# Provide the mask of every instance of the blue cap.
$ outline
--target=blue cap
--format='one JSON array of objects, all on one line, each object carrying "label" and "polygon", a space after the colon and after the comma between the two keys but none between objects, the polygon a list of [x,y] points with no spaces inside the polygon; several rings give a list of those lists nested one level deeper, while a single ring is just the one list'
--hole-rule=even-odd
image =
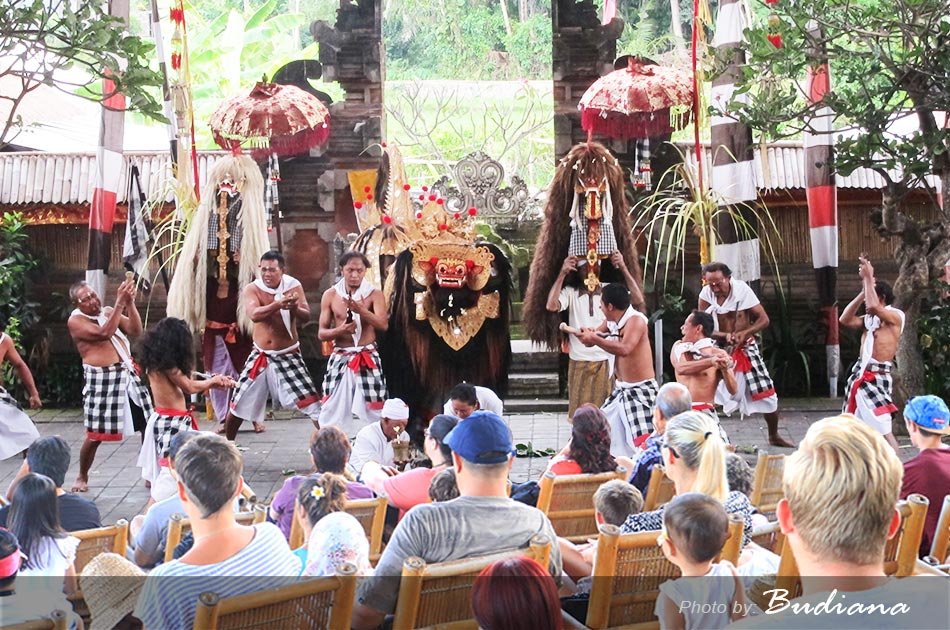
[{"label": "blue cap", "polygon": [[515,453],[510,430],[501,417],[491,411],[476,411],[449,432],[443,443],[450,447],[454,453],[466,461],[477,464],[495,464],[505,462]]},{"label": "blue cap", "polygon": [[950,434],[950,411],[942,399],[933,395],[925,395],[912,398],[907,404],[904,410],[904,415],[906,419],[910,420],[921,428],[933,433],[944,434]]}]

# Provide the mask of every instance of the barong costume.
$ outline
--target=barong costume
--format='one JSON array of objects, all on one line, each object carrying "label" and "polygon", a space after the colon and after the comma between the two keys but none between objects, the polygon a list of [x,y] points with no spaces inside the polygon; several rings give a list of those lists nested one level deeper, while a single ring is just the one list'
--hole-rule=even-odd
[{"label": "barong costume", "polygon": [[[881,327],[880,316],[864,315],[864,322],[866,333],[860,357],[854,364],[845,389],[846,401],[843,407],[843,411],[854,415],[883,435],[892,433],[892,414],[898,411],[892,399],[893,381],[891,374],[893,367],[893,361],[878,361],[872,358],[875,332]],[[891,306],[885,306],[890,310],[899,314],[901,322],[901,333],[904,326],[904,312]]]}]

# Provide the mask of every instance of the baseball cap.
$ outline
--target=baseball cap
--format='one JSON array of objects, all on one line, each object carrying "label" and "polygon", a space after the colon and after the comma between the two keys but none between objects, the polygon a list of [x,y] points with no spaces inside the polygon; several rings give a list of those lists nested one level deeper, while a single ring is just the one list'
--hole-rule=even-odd
[{"label": "baseball cap", "polygon": [[476,464],[495,464],[505,462],[515,453],[510,430],[501,417],[491,411],[476,411],[464,421],[458,423],[446,436],[444,443],[463,459]]},{"label": "baseball cap", "polygon": [[921,428],[933,433],[942,434],[950,434],[950,410],[942,399],[933,395],[923,395],[910,399],[904,409],[904,417],[910,420]]},{"label": "baseball cap", "polygon": [[409,409],[405,402],[398,398],[393,398],[385,401],[381,413],[381,417],[392,420],[407,420],[409,417]]}]

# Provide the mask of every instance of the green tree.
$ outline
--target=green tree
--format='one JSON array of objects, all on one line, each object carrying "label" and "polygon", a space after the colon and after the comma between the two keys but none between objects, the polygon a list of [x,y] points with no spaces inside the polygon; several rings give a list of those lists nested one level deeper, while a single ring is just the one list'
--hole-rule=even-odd
[{"label": "green tree", "polygon": [[[8,0],[0,13],[0,81],[5,87],[0,97],[6,103],[5,116],[0,116],[0,150],[8,144],[22,123],[18,113],[25,97],[42,85],[49,85],[94,100],[103,101],[119,91],[126,96],[128,107],[156,120],[164,120],[155,90],[161,85],[161,75],[149,68],[154,47],[150,42],[129,34],[122,20],[108,15],[105,2],[72,2],[68,0],[23,0],[15,2]],[[114,93],[102,93],[100,80],[107,77],[114,81]]]},{"label": "green tree", "polygon": [[[945,199],[950,190],[950,131],[935,113],[950,111],[950,23],[946,0],[812,0],[808,2],[785,1],[772,8],[778,19],[747,31],[749,59],[738,82],[738,92],[749,97],[748,103],[733,102],[743,120],[774,138],[798,134],[808,128],[810,118],[821,106],[830,108],[837,127],[848,131],[836,144],[834,169],[845,176],[860,167],[875,170],[886,182],[880,205],[869,213],[868,220],[883,237],[898,237],[894,254],[900,269],[894,289],[898,305],[908,316],[896,359],[901,373],[899,393],[907,397],[924,389],[923,362],[918,341],[918,320],[922,299],[931,280],[939,277],[950,254],[950,202],[940,209],[933,197],[936,220],[928,220],[905,209],[901,202],[931,174],[938,176]],[[807,104],[799,84],[823,48],[828,54],[833,90],[819,104]],[[901,135],[892,131],[895,120],[908,114],[916,118],[920,131]],[[782,34],[781,46],[777,48],[766,38],[770,31]]]}]

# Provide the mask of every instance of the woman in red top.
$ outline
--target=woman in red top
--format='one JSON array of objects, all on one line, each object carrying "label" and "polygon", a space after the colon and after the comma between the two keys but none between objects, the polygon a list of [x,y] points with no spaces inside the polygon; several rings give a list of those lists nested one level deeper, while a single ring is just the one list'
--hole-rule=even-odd
[{"label": "woman in red top", "polygon": [[629,458],[612,456],[610,452],[610,430],[607,418],[599,408],[589,403],[578,407],[572,419],[572,435],[569,442],[560,453],[551,460],[547,469],[557,475],[584,474],[593,474],[614,471],[619,465],[631,471],[634,463]]}]

